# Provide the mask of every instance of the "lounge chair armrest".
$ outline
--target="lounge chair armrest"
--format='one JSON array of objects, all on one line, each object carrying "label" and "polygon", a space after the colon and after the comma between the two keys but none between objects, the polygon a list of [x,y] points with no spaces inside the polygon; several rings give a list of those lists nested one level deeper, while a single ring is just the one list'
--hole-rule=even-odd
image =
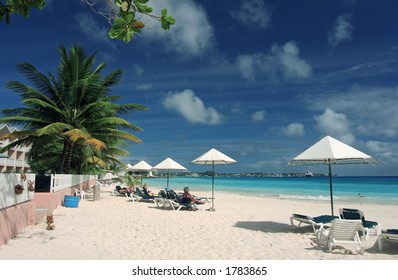
[{"label": "lounge chair armrest", "polygon": [[328,241],[329,231],[329,230],[324,227],[324,224],[320,223],[319,224],[320,228],[318,228],[315,232],[316,240],[316,244],[317,242],[318,246],[326,246]]}]

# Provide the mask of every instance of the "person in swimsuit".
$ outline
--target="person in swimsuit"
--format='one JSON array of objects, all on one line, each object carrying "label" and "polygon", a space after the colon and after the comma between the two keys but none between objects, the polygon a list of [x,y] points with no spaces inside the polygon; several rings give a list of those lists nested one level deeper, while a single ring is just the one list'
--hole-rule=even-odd
[{"label": "person in swimsuit", "polygon": [[184,191],[183,195],[182,196],[182,202],[185,203],[189,203],[204,204],[205,202],[200,199],[198,199],[193,196],[189,193],[189,187],[184,187],[183,191]]}]

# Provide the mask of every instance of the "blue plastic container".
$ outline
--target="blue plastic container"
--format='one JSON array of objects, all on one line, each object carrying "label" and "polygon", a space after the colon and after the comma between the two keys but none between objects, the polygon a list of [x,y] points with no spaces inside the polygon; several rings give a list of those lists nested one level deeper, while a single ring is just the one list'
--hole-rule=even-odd
[{"label": "blue plastic container", "polygon": [[78,208],[78,206],[80,198],[77,196],[65,195],[64,200],[64,206],[67,207],[74,208]]}]

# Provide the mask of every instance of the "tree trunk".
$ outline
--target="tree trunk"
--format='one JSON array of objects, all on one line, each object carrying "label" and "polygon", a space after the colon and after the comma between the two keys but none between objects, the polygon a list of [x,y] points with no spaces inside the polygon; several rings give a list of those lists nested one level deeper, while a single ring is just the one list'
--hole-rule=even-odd
[{"label": "tree trunk", "polygon": [[73,150],[73,142],[68,140],[67,141],[67,148],[65,158],[65,163],[63,171],[64,171],[64,174],[70,174],[72,158],[73,154],[72,152]]},{"label": "tree trunk", "polygon": [[77,174],[81,175],[82,174],[83,166],[83,162],[79,160],[76,164],[77,166]]},{"label": "tree trunk", "polygon": [[61,174],[63,171],[66,159],[67,152],[68,148],[68,140],[66,139],[64,139],[64,145],[62,153],[61,160],[60,160],[57,172],[59,174]]}]

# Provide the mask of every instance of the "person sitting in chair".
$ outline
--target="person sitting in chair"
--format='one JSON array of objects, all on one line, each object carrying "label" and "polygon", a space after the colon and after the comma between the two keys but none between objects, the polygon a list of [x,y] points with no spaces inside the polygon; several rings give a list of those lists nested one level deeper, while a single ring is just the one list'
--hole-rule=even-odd
[{"label": "person sitting in chair", "polygon": [[183,191],[184,191],[183,195],[182,196],[182,203],[185,204],[193,203],[200,204],[204,204],[205,202],[203,200],[199,199],[197,199],[189,193],[189,187],[184,187]]},{"label": "person sitting in chair", "polygon": [[143,187],[143,191],[144,195],[151,199],[155,198],[155,196],[153,195],[151,195],[151,193],[148,188],[147,183],[144,183]]},{"label": "person sitting in chair", "polygon": [[131,192],[130,189],[126,188],[127,187],[122,187],[118,185],[118,186],[115,187],[116,191],[120,194],[128,194],[128,196]]},{"label": "person sitting in chair", "polygon": [[131,194],[135,194],[136,193],[135,188],[135,186],[133,185],[129,187],[128,190]]}]

